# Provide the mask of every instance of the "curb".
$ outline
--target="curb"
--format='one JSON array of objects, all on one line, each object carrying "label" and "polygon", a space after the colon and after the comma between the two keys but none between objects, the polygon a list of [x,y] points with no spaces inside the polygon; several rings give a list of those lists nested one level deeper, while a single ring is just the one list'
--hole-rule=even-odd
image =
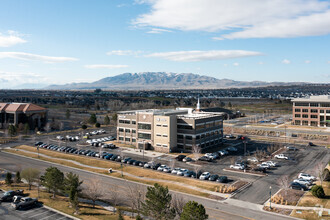
[{"label": "curb", "polygon": [[222,170],[225,171],[231,172],[244,174],[248,175],[252,175],[261,177],[268,176],[267,174],[258,174],[246,172],[242,172],[229,169],[225,168]]},{"label": "curb", "polygon": [[53,208],[49,207],[45,205],[42,206],[47,209],[62,215],[67,217],[71,219],[78,220],[80,220],[80,218],[75,217],[60,211]]},{"label": "curb", "polygon": [[252,185],[252,182],[248,182],[250,183],[244,185],[232,193],[231,192],[231,197],[235,196],[236,194],[244,190]]}]

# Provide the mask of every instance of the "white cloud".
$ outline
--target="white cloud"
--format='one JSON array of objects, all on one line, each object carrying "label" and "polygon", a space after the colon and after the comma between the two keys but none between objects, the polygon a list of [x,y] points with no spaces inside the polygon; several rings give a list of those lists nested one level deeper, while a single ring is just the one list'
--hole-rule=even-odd
[{"label": "white cloud", "polygon": [[7,30],[7,35],[0,33],[0,47],[8,47],[13,46],[17,44],[24,43],[27,41],[21,38],[19,33],[14,31],[10,31],[12,30],[8,31]]},{"label": "white cloud", "polygon": [[115,65],[99,64],[96,64],[92,65],[86,65],[83,67],[90,69],[98,69],[103,68],[110,69],[125,68],[129,66],[127,65]]},{"label": "white cloud", "polygon": [[48,63],[57,63],[69,61],[75,61],[79,60],[77,58],[69,57],[56,57],[46,56],[28,53],[22,52],[0,52],[0,59],[6,58],[10,58],[23,60],[42,61]]},{"label": "white cloud", "polygon": [[239,66],[239,63],[236,62],[232,64],[235,66]]},{"label": "white cloud", "polygon": [[328,64],[330,64],[330,61],[327,61]]},{"label": "white cloud", "polygon": [[229,64],[224,64],[224,67],[227,67],[228,65]]},{"label": "white cloud", "polygon": [[49,79],[47,79],[47,78],[35,73],[31,73],[13,72],[1,71],[0,69],[0,88],[11,88],[21,84],[26,84],[30,83],[37,84],[47,84],[49,83]]},{"label": "white cloud", "polygon": [[170,30],[158,28],[153,28],[149,31],[147,31],[147,33],[156,34],[167,32],[173,32]]},{"label": "white cloud", "polygon": [[310,62],[312,61],[308,60],[303,61],[307,64],[312,63]]},{"label": "white cloud", "polygon": [[282,60],[282,63],[285,64],[290,64],[292,62],[290,60],[286,59]]},{"label": "white cloud", "polygon": [[154,0],[152,1],[138,1],[141,3],[151,4],[151,8],[150,12],[138,16],[132,23],[137,26],[166,29],[176,29],[186,31],[204,31],[213,32],[226,31],[227,33],[214,38],[217,40],[226,39],[249,38],[266,38],[270,37],[283,38],[306,36],[310,36],[325,35],[330,33],[330,2],[318,0],[257,0],[233,0],[229,1],[223,0]]},{"label": "white cloud", "polygon": [[257,63],[260,65],[263,65],[265,63],[261,61]]},{"label": "white cloud", "polygon": [[126,56],[132,56],[132,55],[136,56],[141,53],[142,53],[142,51],[138,51],[126,50],[113,50],[108,52],[105,54],[110,55]]},{"label": "white cloud", "polygon": [[153,53],[145,56],[148,57],[157,57],[172,61],[193,62],[197,61],[214,60],[219,60],[233,58],[245,57],[254,56],[259,56],[263,55],[262,53],[258,52],[251,51],[237,50],[213,50],[209,51],[181,51],[167,52]]}]

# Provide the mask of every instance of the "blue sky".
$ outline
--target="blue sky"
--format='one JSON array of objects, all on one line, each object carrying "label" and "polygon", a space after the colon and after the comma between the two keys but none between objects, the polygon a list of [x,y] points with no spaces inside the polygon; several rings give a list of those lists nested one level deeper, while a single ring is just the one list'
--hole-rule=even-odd
[{"label": "blue sky", "polygon": [[92,82],[104,77],[117,75],[126,72],[142,72],[153,71],[157,72],[194,73],[216,77],[247,81],[296,81],[330,83],[330,2],[317,0],[226,0],[123,0],[59,0],[53,1],[35,0],[31,1],[21,0],[0,0],[0,88],[13,88],[25,83],[38,84],[61,84],[73,82]]}]

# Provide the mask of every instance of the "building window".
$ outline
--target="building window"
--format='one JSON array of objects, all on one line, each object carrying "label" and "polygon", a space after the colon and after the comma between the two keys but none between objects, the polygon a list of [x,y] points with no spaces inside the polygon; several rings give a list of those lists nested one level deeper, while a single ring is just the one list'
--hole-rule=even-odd
[{"label": "building window", "polygon": [[118,132],[124,132],[124,129],[122,128],[117,129],[120,131]]},{"label": "building window", "polygon": [[138,129],[149,130],[151,130],[151,124],[138,123]]},{"label": "building window", "polygon": [[308,118],[308,114],[303,114],[302,117],[304,118]]},{"label": "building window", "polygon": [[177,135],[177,139],[183,139],[183,135]]},{"label": "building window", "polygon": [[125,138],[126,143],[127,142],[130,142],[130,138]]},{"label": "building window", "polygon": [[313,107],[318,107],[318,103],[310,103],[310,106]]},{"label": "building window", "polygon": [[200,139],[200,135],[197,135],[196,138],[196,140],[199,140]]},{"label": "building window", "polygon": [[177,148],[182,149],[183,149],[184,145],[182,144],[177,144]]},{"label": "building window", "polygon": [[205,128],[205,125],[203,124],[198,124],[200,125],[196,125],[196,130],[200,130]]},{"label": "building window", "polygon": [[178,130],[179,129],[184,129],[191,130],[194,128],[192,126],[188,125],[177,125]]},{"label": "building window", "polygon": [[313,126],[317,126],[317,122],[315,121],[311,121],[311,124],[309,125]]},{"label": "building window", "polygon": [[324,113],[324,110],[320,110],[320,113]]},{"label": "building window", "polygon": [[318,113],[318,110],[316,109],[311,109],[311,113]]},{"label": "building window", "polygon": [[326,113],[330,113],[330,110],[326,110]]},{"label": "building window", "polygon": [[122,141],[125,139],[123,137],[119,137],[119,140]]},{"label": "building window", "polygon": [[136,132],[136,130],[132,129],[132,133],[135,134]]},{"label": "building window", "polygon": [[308,121],[302,121],[302,125],[308,125]]},{"label": "building window", "polygon": [[295,112],[301,112],[301,109],[295,109]]},{"label": "building window", "polygon": [[128,124],[130,124],[130,120],[119,120],[119,123]]},{"label": "building window", "polygon": [[168,125],[167,124],[163,124],[163,127],[168,127]]},{"label": "building window", "polygon": [[161,127],[161,124],[156,124],[157,127]]},{"label": "building window", "polygon": [[202,139],[205,138],[205,134],[202,134],[201,137]]},{"label": "building window", "polygon": [[330,107],[330,103],[322,103],[321,102],[320,107]]},{"label": "building window", "polygon": [[134,138],[133,137],[132,142],[136,142],[136,139]]},{"label": "building window", "polygon": [[151,134],[145,133],[138,133],[138,138],[142,139],[151,140]]},{"label": "building window", "polygon": [[302,116],[299,114],[295,114],[295,117],[300,118]]},{"label": "building window", "polygon": [[309,105],[309,103],[295,103],[295,106],[303,106],[308,107]]},{"label": "building window", "polygon": [[161,137],[161,134],[157,133],[156,136]]},{"label": "building window", "polygon": [[308,109],[302,109],[302,112],[308,112]]},{"label": "building window", "polygon": [[311,118],[318,118],[318,116],[316,115],[311,115]]},{"label": "building window", "polygon": [[126,134],[127,133],[130,133],[130,129],[125,129]]},{"label": "building window", "polygon": [[161,144],[157,143],[156,145],[157,147],[161,147]]},{"label": "building window", "polygon": [[167,147],[167,144],[164,144],[161,146],[166,147]]},{"label": "building window", "polygon": [[167,134],[163,134],[163,137],[168,137],[168,135]]},{"label": "building window", "polygon": [[131,121],[133,122],[131,123],[135,125],[136,123],[136,121]]},{"label": "building window", "polygon": [[295,125],[300,125],[301,123],[301,121],[299,120],[295,120]]},{"label": "building window", "polygon": [[192,136],[188,135],[185,137],[187,140],[192,140]]}]

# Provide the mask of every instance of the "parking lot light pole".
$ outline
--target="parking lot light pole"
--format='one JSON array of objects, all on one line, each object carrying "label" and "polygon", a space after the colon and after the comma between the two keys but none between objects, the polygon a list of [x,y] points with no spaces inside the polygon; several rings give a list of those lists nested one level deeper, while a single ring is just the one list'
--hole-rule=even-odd
[{"label": "parking lot light pole", "polygon": [[271,204],[271,191],[272,187],[271,186],[269,187],[270,191],[270,209],[272,209]]}]

